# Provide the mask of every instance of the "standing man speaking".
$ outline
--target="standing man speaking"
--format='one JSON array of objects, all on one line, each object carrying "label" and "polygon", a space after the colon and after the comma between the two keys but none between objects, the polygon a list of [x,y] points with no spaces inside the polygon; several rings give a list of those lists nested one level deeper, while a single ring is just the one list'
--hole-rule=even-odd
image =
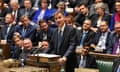
[{"label": "standing man speaking", "polygon": [[65,18],[64,13],[63,13],[59,11],[55,13],[54,17],[56,22],[58,26],[58,28],[56,30],[53,34],[52,38],[50,42],[50,48],[49,48],[44,52],[49,53],[60,55],[61,55],[61,58],[58,59],[58,61],[61,65],[65,64],[65,69],[66,71],[64,72],[74,72],[74,68],[75,68],[77,63],[76,63],[77,61],[75,53],[75,45],[76,45],[75,41],[76,37],[76,33],[75,29],[69,26],[65,23]]}]

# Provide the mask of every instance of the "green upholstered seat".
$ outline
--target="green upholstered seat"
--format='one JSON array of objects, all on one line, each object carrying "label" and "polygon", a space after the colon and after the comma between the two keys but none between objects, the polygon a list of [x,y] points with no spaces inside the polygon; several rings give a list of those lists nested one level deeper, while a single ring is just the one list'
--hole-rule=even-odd
[{"label": "green upholstered seat", "polygon": [[112,72],[112,68],[113,62],[111,61],[97,60],[96,61],[98,66],[99,72]]}]

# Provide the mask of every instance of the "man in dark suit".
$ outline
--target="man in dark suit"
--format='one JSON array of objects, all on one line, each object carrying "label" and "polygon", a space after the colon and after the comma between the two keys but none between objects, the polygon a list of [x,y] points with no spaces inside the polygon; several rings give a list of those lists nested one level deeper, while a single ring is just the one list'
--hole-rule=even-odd
[{"label": "man in dark suit", "polygon": [[110,38],[108,42],[108,53],[114,54],[118,54],[120,50],[119,51],[120,43],[120,23],[118,22],[117,24],[116,22],[114,26],[115,32],[111,33]]},{"label": "man in dark suit", "polygon": [[78,12],[78,13],[75,17],[74,19],[75,21],[76,26],[78,27],[82,27],[84,20],[90,18],[90,14],[88,8],[88,6],[86,4],[82,3],[79,5],[80,12]]},{"label": "man in dark suit", "polygon": [[58,27],[53,34],[52,38],[50,42],[50,48],[49,48],[44,52],[49,53],[51,53],[59,55],[61,55],[61,58],[58,59],[58,61],[61,65],[65,64],[66,66],[65,70],[67,71],[65,72],[74,72],[74,67],[75,69],[77,62],[76,64],[77,60],[76,62],[75,47],[76,43],[75,42],[76,34],[75,29],[70,26],[69,27],[66,23],[65,25],[65,20],[64,13],[62,12],[56,12],[54,16],[57,24],[58,26]]},{"label": "man in dark suit", "polygon": [[34,16],[36,11],[33,9],[32,8],[32,4],[30,0],[24,0],[24,4],[25,8],[20,9],[20,16],[25,15],[27,15],[30,19],[31,20],[32,20]]},{"label": "man in dark suit", "polygon": [[112,72],[120,72],[117,70],[120,70],[120,58],[116,58],[113,62]]},{"label": "man in dark suit", "polygon": [[38,34],[37,38],[37,42],[40,41],[44,40],[48,40],[50,42],[52,36],[54,31],[54,29],[48,26],[47,22],[43,20],[40,20],[39,22],[40,28],[40,32]]},{"label": "man in dark suit", "polygon": [[77,62],[78,66],[78,67],[89,68],[97,68],[97,66],[96,59],[92,56],[89,55],[89,49],[90,49],[89,45],[86,44],[83,46],[84,47],[80,49],[80,54],[79,52],[80,56],[77,57],[78,59],[77,58],[78,62],[77,60],[78,64]]},{"label": "man in dark suit", "polygon": [[90,29],[92,24],[91,20],[88,19],[87,18],[84,22],[81,30],[77,30],[76,33],[77,31],[77,38],[76,42],[77,40],[77,45],[80,46],[81,49],[84,45],[85,44],[90,45],[92,43],[94,36],[95,38],[95,33],[91,30]]},{"label": "man in dark suit", "polygon": [[97,32],[93,41],[93,44],[90,45],[94,48],[95,46],[95,51],[103,53],[106,53],[107,51],[108,44],[111,32],[107,29],[109,29],[109,25],[108,25],[107,21],[101,21],[100,25],[99,29],[100,28]]},{"label": "man in dark suit", "polygon": [[12,42],[12,38],[14,33],[15,25],[11,24],[13,23],[13,20],[14,18],[12,14],[8,13],[7,15],[6,13],[5,19],[5,23],[4,27],[2,27],[0,36],[1,38],[1,40],[7,40],[8,43],[11,43]]},{"label": "man in dark suit", "polygon": [[19,9],[19,5],[17,0],[11,0],[10,3],[10,7],[8,9],[8,13],[12,13],[12,14],[14,17],[14,22],[12,23],[17,24],[19,22],[20,16]]},{"label": "man in dark suit", "polygon": [[22,16],[21,19],[22,24],[21,25],[17,25],[15,29],[15,34],[21,35],[23,39],[24,38],[28,38],[32,40],[34,43],[36,36],[36,30],[37,32],[35,25],[34,27],[31,23],[30,25],[30,18],[29,20],[28,16]]}]

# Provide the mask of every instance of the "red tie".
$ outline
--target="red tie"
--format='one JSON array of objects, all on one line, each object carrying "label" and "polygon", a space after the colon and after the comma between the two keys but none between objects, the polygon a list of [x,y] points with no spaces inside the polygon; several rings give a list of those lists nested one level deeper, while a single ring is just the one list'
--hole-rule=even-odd
[{"label": "red tie", "polygon": [[14,17],[14,21],[16,21],[16,11],[15,10],[13,15]]}]

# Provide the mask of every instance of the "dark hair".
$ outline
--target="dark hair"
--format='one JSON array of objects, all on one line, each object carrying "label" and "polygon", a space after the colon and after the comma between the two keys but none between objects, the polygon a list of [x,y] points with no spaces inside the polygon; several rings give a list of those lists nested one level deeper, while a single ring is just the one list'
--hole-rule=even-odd
[{"label": "dark hair", "polygon": [[21,35],[14,35],[13,37],[13,41],[17,38],[19,38],[21,41],[22,39]]},{"label": "dark hair", "polygon": [[79,7],[83,5],[84,6],[87,8],[88,8],[88,5],[84,3],[80,3],[79,6]]},{"label": "dark hair", "polygon": [[12,13],[7,13],[6,16],[9,15],[10,15],[12,19],[14,19],[14,15],[13,17]]},{"label": "dark hair", "polygon": [[41,7],[41,3],[44,1],[48,4],[48,7],[50,2],[49,0],[40,0],[40,3],[39,3]]},{"label": "dark hair", "polygon": [[120,0],[115,0],[115,2],[120,2]]},{"label": "dark hair", "polygon": [[64,12],[60,11],[58,11],[54,13],[54,17],[59,14],[65,15],[64,14]]},{"label": "dark hair", "polygon": [[41,25],[41,23],[48,23],[44,20],[42,19],[40,20],[39,21],[39,25]]}]

